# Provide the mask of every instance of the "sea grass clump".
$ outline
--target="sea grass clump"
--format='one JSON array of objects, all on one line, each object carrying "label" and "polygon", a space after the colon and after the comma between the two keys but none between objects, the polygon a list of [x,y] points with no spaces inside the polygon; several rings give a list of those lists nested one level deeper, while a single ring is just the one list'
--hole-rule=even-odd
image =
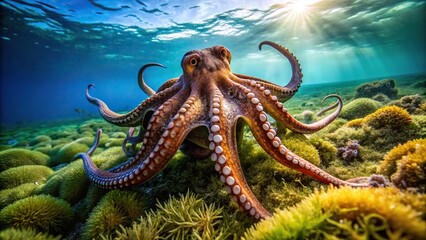
[{"label": "sea grass clump", "polygon": [[99,237],[101,234],[108,235],[114,234],[116,230],[118,230],[120,225],[127,227],[131,225],[132,222],[140,217],[144,213],[147,208],[146,202],[142,196],[136,192],[116,190],[107,193],[93,210],[87,220],[82,233],[83,239],[90,239]]},{"label": "sea grass clump", "polygon": [[49,175],[53,173],[53,170],[45,166],[39,165],[26,165],[17,167],[10,168],[0,173],[0,189],[13,188],[25,183],[32,183],[41,184],[46,181]]},{"label": "sea grass clump", "polygon": [[317,191],[310,197],[293,207],[278,211],[270,218],[260,222],[246,232],[243,239],[358,239],[421,239],[425,237],[426,229],[426,221],[420,217],[426,212],[418,206],[426,200],[424,195],[415,195],[407,193],[402,193],[393,188],[354,188],[344,187],[339,189],[333,188],[327,190]]},{"label": "sea grass clump", "polygon": [[49,166],[55,166],[64,163],[69,163],[73,161],[75,155],[82,152],[86,152],[89,148],[89,146],[83,143],[78,140],[71,142],[63,146],[53,155],[51,159],[48,163]]},{"label": "sea grass clump", "polygon": [[2,231],[0,231],[0,239],[5,240],[60,240],[62,236],[54,236],[47,233],[44,233],[38,232],[32,229],[23,229],[9,228]]},{"label": "sea grass clump", "polygon": [[[81,159],[72,162],[65,167],[57,171],[49,177],[46,183],[37,190],[40,193],[53,195],[74,204],[83,199],[90,185],[90,182],[86,175],[84,168],[83,162]],[[100,169],[108,169],[120,163],[126,159],[126,157],[120,147],[114,147],[92,157],[94,162]]]},{"label": "sea grass clump", "polygon": [[0,191],[0,209],[1,209],[14,202],[32,195],[37,187],[39,186],[34,183],[26,183],[13,188],[5,189]]},{"label": "sea grass clump", "polygon": [[51,158],[47,155],[36,151],[33,151],[21,148],[15,148],[13,149],[6,150],[0,152],[0,172],[10,168],[25,165],[46,165],[48,160]]},{"label": "sea grass clump", "polygon": [[123,228],[117,233],[118,237],[116,239],[124,240],[125,239],[228,239],[238,228],[234,217],[224,216],[221,208],[217,208],[214,204],[207,205],[202,198],[190,193],[176,197],[172,197],[166,202],[157,204],[158,210],[149,212],[146,216],[141,217],[139,221],[134,223],[132,227]]},{"label": "sea grass clump", "polygon": [[48,232],[54,234],[64,233],[68,230],[73,221],[74,216],[70,205],[66,202],[48,195],[37,195],[22,199],[11,204],[4,208],[0,212],[0,225],[4,228],[10,227],[24,229],[33,229],[40,232]]},{"label": "sea grass clump", "polygon": [[378,172],[387,176],[388,176],[395,185],[400,188],[407,189],[405,188],[413,189],[417,191],[425,193],[426,191],[426,139],[416,139],[395,147],[385,155],[384,159],[378,167]]}]

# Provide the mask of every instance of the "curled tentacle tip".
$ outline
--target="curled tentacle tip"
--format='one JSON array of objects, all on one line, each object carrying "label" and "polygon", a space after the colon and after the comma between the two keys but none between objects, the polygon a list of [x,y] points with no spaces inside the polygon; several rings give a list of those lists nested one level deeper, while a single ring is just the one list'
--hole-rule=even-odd
[{"label": "curled tentacle tip", "polygon": [[258,46],[259,50],[262,50],[262,47],[263,45],[268,43],[268,41],[262,41]]},{"label": "curled tentacle tip", "polygon": [[321,104],[326,100],[330,98],[334,97],[341,101],[343,101],[340,95],[336,94],[331,94],[326,96],[322,99]]},{"label": "curled tentacle tip", "polygon": [[93,87],[94,88],[95,88],[95,84],[91,83],[87,86],[87,90],[91,90],[89,89]]}]

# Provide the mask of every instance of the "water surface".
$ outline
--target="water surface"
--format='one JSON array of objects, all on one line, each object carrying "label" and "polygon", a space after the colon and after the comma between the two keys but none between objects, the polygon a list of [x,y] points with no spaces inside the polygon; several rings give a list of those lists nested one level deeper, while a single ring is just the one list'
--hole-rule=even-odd
[{"label": "water surface", "polygon": [[185,51],[219,45],[225,45],[233,54],[231,66],[233,71],[263,78],[284,85],[290,77],[290,68],[286,60],[269,47],[259,51],[256,45],[263,40],[274,41],[289,48],[299,59],[304,73],[304,85],[317,83],[342,82],[360,79],[371,79],[426,72],[425,1],[225,1],[141,1],[101,1],[97,0],[41,1],[6,0],[0,2],[1,14],[1,124],[10,124],[78,118],[83,115],[96,114],[97,109],[89,104],[84,97],[84,91],[89,82],[97,85],[92,95],[105,100],[113,110],[120,111],[130,110],[147,97],[138,87],[136,77],[139,67],[148,62],[156,62],[166,65],[168,69],[152,68],[145,73],[148,82],[155,90],[164,80],[181,75],[180,61]]}]

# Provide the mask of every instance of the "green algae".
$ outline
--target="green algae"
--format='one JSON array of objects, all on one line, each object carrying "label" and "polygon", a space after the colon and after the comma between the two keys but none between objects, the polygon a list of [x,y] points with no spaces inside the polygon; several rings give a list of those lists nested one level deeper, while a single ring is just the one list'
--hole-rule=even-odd
[{"label": "green algae", "polygon": [[[71,203],[75,203],[83,199],[86,194],[90,184],[90,182],[85,173],[82,160],[77,160],[60,169],[50,176],[45,184],[40,186],[37,192],[40,193],[54,195]],[[102,169],[108,169],[122,162],[127,158],[125,156],[120,147],[114,147],[116,148],[111,148],[93,157],[93,160],[96,165]]]},{"label": "green algae", "polygon": [[365,83],[359,86],[355,89],[355,98],[359,98],[364,97],[372,98],[380,94],[386,95],[387,97],[391,99],[395,99],[396,98],[398,93],[398,89],[396,87],[396,81],[393,79],[383,79],[385,80],[376,81]]},{"label": "green algae", "polygon": [[[270,218],[256,224],[245,233],[243,239],[357,239],[396,239],[400,238],[409,239],[418,239],[423,238],[426,230],[426,223],[421,217],[425,210],[418,212],[418,204],[426,199],[424,197],[400,192],[392,188],[382,189],[357,189],[344,187],[339,189],[331,188],[326,191],[317,191],[297,205],[293,207],[278,211]],[[409,203],[414,201],[413,206]]]},{"label": "green algae", "polygon": [[53,170],[45,166],[39,165],[25,165],[17,167],[10,168],[0,173],[0,190],[3,189],[13,188],[25,183],[32,183],[41,184],[46,181],[47,177],[53,173]]},{"label": "green algae", "polygon": [[378,167],[378,172],[388,176],[397,187],[405,189],[407,188],[416,190],[417,191],[425,193],[426,191],[426,139],[416,139],[395,147],[385,155],[384,159]]},{"label": "green algae", "polygon": [[49,166],[55,166],[64,163],[69,163],[73,161],[73,157],[77,154],[81,152],[86,152],[89,148],[89,146],[85,144],[80,142],[80,140],[77,140],[66,144],[59,149],[58,150],[52,157],[48,163]]},{"label": "green algae", "polygon": [[11,204],[4,208],[0,212],[0,225],[4,228],[12,227],[17,228],[27,228],[42,232],[48,232],[54,234],[62,233],[68,231],[73,221],[74,215],[69,204],[63,200],[52,197],[48,195],[40,195],[36,196],[32,196],[22,199]]},{"label": "green algae", "polygon": [[47,155],[36,151],[33,151],[21,148],[13,148],[15,149],[11,149],[0,152],[0,171],[3,171],[8,169],[14,167],[25,165],[46,165],[48,161],[51,158]]},{"label": "green algae", "polygon": [[119,225],[126,226],[130,226],[132,222],[141,216],[147,208],[146,203],[142,196],[136,192],[116,190],[109,192],[104,196],[96,207],[92,211],[86,223],[82,233],[82,239],[90,239],[95,238],[102,234],[108,235],[112,234],[119,229]]},{"label": "green algae", "polygon": [[374,112],[380,108],[381,107],[381,103],[377,101],[367,98],[358,98],[344,105],[343,109],[339,115],[339,117],[343,118],[347,120],[351,120],[364,117],[369,114]]},{"label": "green algae", "polygon": [[[124,240],[125,239],[229,239],[234,231],[231,227],[236,227],[238,223],[232,217],[223,215],[222,208],[217,207],[213,204],[208,205],[202,199],[191,193],[185,195],[181,195],[177,198],[173,197],[164,203],[157,203],[157,211],[150,211],[131,226],[126,228],[122,227],[117,233],[116,239]],[[112,237],[106,237],[108,240]]]},{"label": "green algae", "polygon": [[[367,123],[364,119],[368,114],[363,114],[361,118],[350,120],[339,118],[320,132],[312,135],[298,136],[283,128],[278,131],[285,145],[298,154],[303,155],[302,143],[315,153],[315,157],[303,156],[337,177],[344,179],[370,175],[377,172],[377,164],[390,149],[411,139],[416,136],[421,138],[426,136],[426,115],[411,115],[411,122],[403,121],[399,130],[389,131],[393,123],[381,128],[378,122]],[[207,159],[198,160],[185,156],[179,151],[161,173],[139,187],[131,190],[143,196],[148,212],[144,212],[133,222],[127,222],[111,234],[102,236],[107,239],[118,239],[153,238],[165,235],[162,221],[156,215],[161,211],[157,204],[165,205],[171,198],[181,201],[181,194],[190,191],[198,194],[197,199],[202,199],[204,204],[221,210],[219,221],[225,222],[219,231],[226,229],[226,235],[218,235],[219,239],[224,236],[235,239],[254,223],[253,219],[239,211],[239,207],[226,192],[218,175],[214,170],[214,162]],[[321,184],[306,176],[281,165],[270,157],[256,142],[251,135],[246,133],[239,154],[245,177],[253,191],[260,201],[268,210],[283,209],[293,206],[298,206]],[[31,134],[24,131],[16,138],[19,146],[33,152],[42,152],[52,157],[57,156],[65,145],[75,142],[88,146],[92,144],[94,134],[98,128],[102,128],[104,133],[99,147],[92,156],[96,165],[103,169],[108,169],[128,159],[120,148],[122,141],[126,136],[127,129],[115,127],[101,120],[90,120],[80,124],[31,130]],[[48,177],[47,182],[38,186],[32,183],[28,183],[0,191],[0,208],[15,203],[19,200],[35,194],[47,193],[65,200],[71,204],[75,215],[75,220],[85,224],[93,209],[99,206],[101,199],[109,192],[90,184],[85,174],[81,160],[70,162],[72,160],[67,160],[55,167],[56,171]],[[360,157],[347,166],[335,156],[336,147],[345,146],[347,139],[373,138],[363,142],[359,149]],[[356,224],[368,227],[372,220],[379,224],[385,223],[389,225],[388,220],[374,214],[370,216],[364,216],[356,220]],[[419,212],[423,211],[425,201],[419,203],[418,198],[406,198],[402,202]],[[303,108],[297,108],[299,112],[306,110],[306,106],[315,107],[318,101],[307,98]],[[350,229],[345,231],[351,233],[354,221],[349,221],[339,227]],[[406,189],[420,191],[421,182],[415,182]],[[387,145],[382,149],[373,144],[376,140]],[[398,105],[385,99],[380,104]],[[348,93],[344,93],[347,100],[353,96]],[[424,102],[414,113],[423,114],[417,110],[422,108]],[[308,122],[313,119],[304,119],[301,113],[302,120]],[[189,233],[195,238],[200,234]],[[335,237],[328,233],[327,238]],[[76,227],[73,222],[69,227]],[[290,147],[294,141],[296,146]],[[396,169],[389,177],[396,173]],[[80,231],[77,226],[76,233]],[[37,141],[37,136],[41,136]]]},{"label": "green algae", "polygon": [[0,190],[0,209],[1,209],[14,202],[21,199],[31,196],[34,192],[38,185],[34,183],[26,183],[13,188],[3,189],[5,190]]},{"label": "green algae", "polygon": [[21,229],[9,228],[2,231],[0,231],[0,239],[7,240],[57,240],[61,239],[61,236],[55,236],[45,233],[41,233],[31,229]]}]

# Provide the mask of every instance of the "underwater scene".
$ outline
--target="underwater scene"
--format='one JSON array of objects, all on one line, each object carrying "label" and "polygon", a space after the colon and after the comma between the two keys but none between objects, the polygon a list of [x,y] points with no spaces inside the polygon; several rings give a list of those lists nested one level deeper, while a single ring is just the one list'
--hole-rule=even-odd
[{"label": "underwater scene", "polygon": [[1,0],[0,132],[0,239],[246,239],[426,239],[426,1],[297,0],[235,1],[189,0],[185,1],[29,0]]}]

